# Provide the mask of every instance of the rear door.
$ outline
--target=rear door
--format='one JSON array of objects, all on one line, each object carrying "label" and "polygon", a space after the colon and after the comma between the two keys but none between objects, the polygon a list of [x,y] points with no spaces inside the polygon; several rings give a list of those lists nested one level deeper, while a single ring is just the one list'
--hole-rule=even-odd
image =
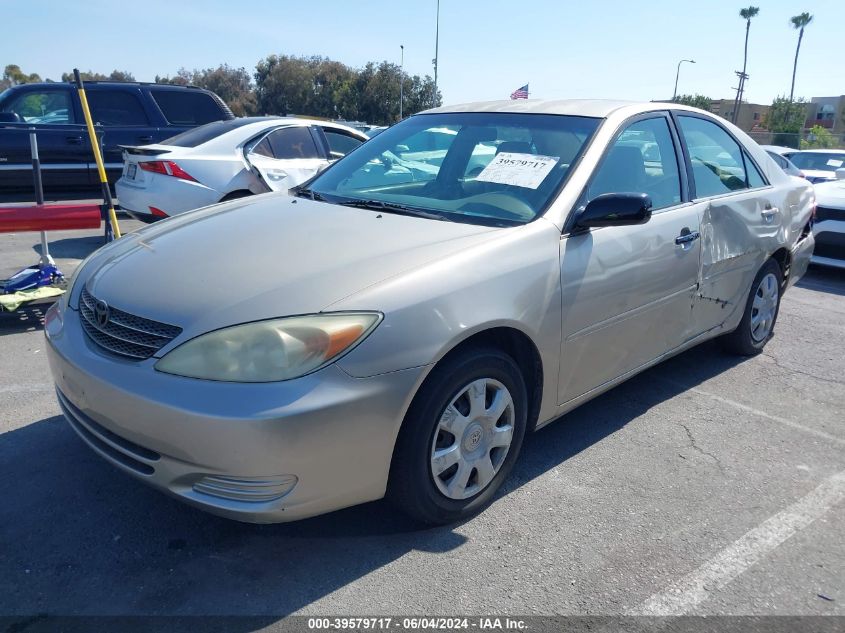
[{"label": "rear door", "polygon": [[676,115],[679,131],[689,158],[692,195],[702,214],[701,232],[702,252],[699,290],[693,313],[697,331],[703,332],[720,325],[736,311],[744,308],[751,281],[764,260],[771,244],[776,245],[783,219],[789,212],[783,192],[769,184],[751,157],[724,127],[708,118],[685,113]]},{"label": "rear door", "polygon": [[635,119],[622,127],[595,172],[582,197],[582,204],[604,193],[647,193],[652,199],[652,218],[642,225],[595,228],[588,231],[572,231],[561,240],[562,334],[559,403],[566,403],[631,372],[688,340],[692,336],[691,309],[696,288],[700,251],[698,208],[689,202],[678,140],[667,113],[652,113]]},{"label": "rear door", "polygon": [[295,125],[278,128],[251,142],[245,149],[245,157],[253,169],[270,191],[285,191],[307,180],[330,162],[322,149],[322,143],[317,134],[317,130],[307,125]]},{"label": "rear door", "polygon": [[75,102],[75,95],[68,86],[59,86],[20,91],[2,104],[2,111],[15,114],[18,121],[3,124],[0,128],[0,186],[5,191],[33,192],[33,180],[29,136],[30,128],[35,128],[42,171],[42,181],[45,190],[58,192],[88,187],[87,135]]}]

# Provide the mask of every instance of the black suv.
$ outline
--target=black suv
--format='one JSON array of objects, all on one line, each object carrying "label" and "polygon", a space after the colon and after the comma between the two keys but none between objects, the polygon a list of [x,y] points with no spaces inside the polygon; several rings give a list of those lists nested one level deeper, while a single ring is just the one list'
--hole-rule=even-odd
[{"label": "black suv", "polygon": [[[76,86],[70,83],[34,83],[13,86],[0,94],[0,194],[33,192],[29,133],[30,127],[36,130],[45,191],[58,193],[98,189],[99,180]],[[104,147],[104,160],[109,180],[112,184],[121,176],[122,154],[119,145],[141,145],[155,143],[193,127],[214,121],[234,118],[232,112],[216,94],[199,88],[145,83],[85,82],[86,93],[93,120]]]}]

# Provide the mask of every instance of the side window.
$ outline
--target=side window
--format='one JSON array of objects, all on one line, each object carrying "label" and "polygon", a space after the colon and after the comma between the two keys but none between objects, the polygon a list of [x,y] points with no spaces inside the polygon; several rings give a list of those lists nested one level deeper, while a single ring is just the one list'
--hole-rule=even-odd
[{"label": "side window", "polygon": [[317,158],[323,158],[317,148],[309,128],[303,126],[282,128],[271,133],[267,138],[274,155],[278,159]]},{"label": "side window", "polygon": [[606,193],[645,193],[651,196],[654,211],[681,203],[681,184],[677,156],[668,122],[663,116],[635,122],[626,128],[613,143],[594,175],[588,191],[588,200]]},{"label": "side window", "polygon": [[680,127],[689,151],[697,199],[745,190],[748,186],[742,151],[737,143],[725,130],[715,123],[698,118],[686,116],[679,116]]},{"label": "side window", "polygon": [[151,89],[150,93],[169,123],[173,125],[199,125],[227,118],[220,106],[210,94],[192,89]]},{"label": "side window", "polygon": [[759,171],[750,157],[746,152],[743,152],[744,161],[747,175],[747,183],[750,188],[757,188],[766,186],[767,182]]},{"label": "side window", "polygon": [[330,128],[322,128],[328,142],[331,153],[335,157],[343,156],[350,152],[362,144],[361,140]]},{"label": "side window", "polygon": [[18,123],[59,124],[75,123],[70,98],[70,92],[65,90],[46,90],[35,92],[27,92],[21,95],[4,107],[2,111],[16,114],[19,119]]},{"label": "side window", "polygon": [[95,124],[122,126],[149,126],[149,120],[138,97],[130,92],[113,90],[91,90],[88,94],[88,100],[91,111],[92,118]]}]

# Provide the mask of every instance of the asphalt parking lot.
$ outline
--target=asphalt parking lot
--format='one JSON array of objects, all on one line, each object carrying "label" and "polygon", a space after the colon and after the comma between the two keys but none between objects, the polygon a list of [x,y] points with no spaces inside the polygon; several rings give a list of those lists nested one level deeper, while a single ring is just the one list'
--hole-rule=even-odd
[{"label": "asphalt parking lot", "polygon": [[[263,526],[241,524],[202,513],[151,490],[111,467],[88,449],[61,418],[48,374],[40,308],[0,317],[0,614],[27,616],[38,614],[111,615],[260,615],[272,618],[292,613],[330,615],[397,614],[662,614],[845,615],[845,311],[845,273],[813,268],[784,298],[775,336],[763,355],[748,360],[724,356],[715,344],[705,344],[649,370],[529,438],[514,473],[493,505],[478,517],[453,527],[419,530],[381,501],[298,523]],[[0,235],[0,279],[37,260],[38,234]],[[51,251],[66,273],[102,239],[96,232],[51,233]],[[139,222],[122,221],[123,231],[138,229]]]}]

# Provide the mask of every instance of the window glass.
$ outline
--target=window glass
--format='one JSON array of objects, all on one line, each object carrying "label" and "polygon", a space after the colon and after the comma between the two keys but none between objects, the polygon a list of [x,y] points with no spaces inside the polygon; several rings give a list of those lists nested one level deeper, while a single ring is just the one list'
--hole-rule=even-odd
[{"label": "window glass", "polygon": [[327,140],[332,153],[337,155],[342,156],[350,152],[362,144],[362,141],[356,138],[329,128],[323,128]]},{"label": "window glass", "polygon": [[702,119],[686,116],[679,116],[680,127],[689,151],[697,199],[747,189],[747,183],[742,151],[736,141],[719,125]]},{"label": "window glass", "polygon": [[807,170],[817,170],[833,172],[845,166],[845,152],[837,152],[833,151],[825,152],[801,151],[787,155],[794,165],[800,169]]},{"label": "window glass", "polygon": [[267,137],[274,155],[278,159],[313,158],[322,158],[309,129],[303,126],[282,128],[273,132]]},{"label": "window glass", "polygon": [[149,121],[141,103],[137,96],[129,92],[123,91],[101,90],[89,90],[87,96],[92,118],[95,124],[123,126],[144,126],[149,125]]},{"label": "window glass", "polygon": [[595,174],[589,187],[588,198],[592,199],[604,193],[645,193],[650,195],[654,211],[681,203],[681,183],[676,152],[668,123],[664,116],[635,122],[625,129],[610,148]]},{"label": "window glass", "polygon": [[412,211],[434,212],[454,221],[503,226],[523,224],[542,214],[569,174],[571,166],[578,158],[600,122],[594,118],[556,115],[503,113],[445,113],[415,116],[398,123],[367,142],[323,173],[309,187],[330,201],[344,202],[391,203]]},{"label": "window glass", "polygon": [[210,94],[193,89],[178,90],[174,89],[150,89],[151,94],[169,123],[175,125],[200,125],[227,118],[219,105]]},{"label": "window glass", "polygon": [[745,163],[748,180],[748,186],[751,188],[765,187],[767,184],[765,180],[749,156],[744,152]]},{"label": "window glass", "polygon": [[61,124],[74,123],[74,120],[70,98],[70,92],[65,90],[46,90],[37,92],[26,92],[3,107],[3,111],[17,114],[20,119],[20,123]]}]

